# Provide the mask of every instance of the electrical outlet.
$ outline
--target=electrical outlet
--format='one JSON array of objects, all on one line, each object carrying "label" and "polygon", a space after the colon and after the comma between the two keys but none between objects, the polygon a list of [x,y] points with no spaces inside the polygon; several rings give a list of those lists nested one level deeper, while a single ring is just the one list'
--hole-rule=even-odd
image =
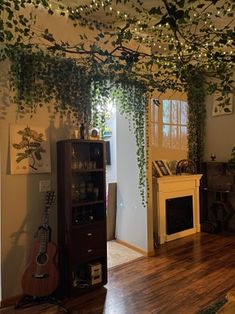
[{"label": "electrical outlet", "polygon": [[51,181],[49,180],[42,180],[40,181],[39,182],[39,192],[46,192],[51,190]]}]

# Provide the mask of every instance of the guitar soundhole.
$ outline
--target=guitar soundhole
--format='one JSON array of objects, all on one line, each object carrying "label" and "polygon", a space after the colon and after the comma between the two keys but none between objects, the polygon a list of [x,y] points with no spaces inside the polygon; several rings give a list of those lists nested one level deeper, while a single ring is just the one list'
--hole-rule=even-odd
[{"label": "guitar soundhole", "polygon": [[46,263],[48,258],[46,253],[42,253],[38,255],[37,258],[37,263],[41,265],[45,264]]}]

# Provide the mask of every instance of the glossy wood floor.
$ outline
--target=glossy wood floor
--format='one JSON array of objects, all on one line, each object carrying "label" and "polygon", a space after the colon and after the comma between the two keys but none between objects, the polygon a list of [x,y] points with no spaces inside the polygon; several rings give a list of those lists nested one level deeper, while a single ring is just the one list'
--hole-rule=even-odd
[{"label": "glossy wood floor", "polygon": [[[163,245],[158,249],[155,257],[139,259],[127,265],[120,266],[109,271],[109,282],[106,287],[92,292],[76,299],[66,300],[64,306],[73,314],[97,314],[101,313],[110,314],[140,314],[151,313],[174,314],[191,314],[196,313],[227,293],[232,288],[235,286],[235,236],[227,236],[198,233]],[[31,307],[27,309],[14,310],[13,308],[2,309],[0,313],[36,314],[43,313],[49,314],[62,313],[64,312],[56,306],[45,305]]]}]

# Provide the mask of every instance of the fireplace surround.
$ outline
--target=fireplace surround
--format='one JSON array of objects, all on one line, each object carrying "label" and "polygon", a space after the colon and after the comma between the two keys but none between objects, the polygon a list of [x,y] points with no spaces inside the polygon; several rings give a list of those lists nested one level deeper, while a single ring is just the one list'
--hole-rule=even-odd
[{"label": "fireplace surround", "polygon": [[[183,175],[177,175],[160,177],[155,179],[153,183],[154,184],[155,202],[156,212],[155,210],[156,220],[156,231],[158,243],[160,244],[186,236],[200,231],[200,213],[199,192],[200,180],[202,176],[201,174],[187,174]],[[178,210],[178,218],[177,215],[173,219],[169,220],[169,216],[176,214]],[[181,219],[182,226],[180,227],[176,225],[180,221]],[[175,210],[175,213],[171,212]],[[172,222],[174,225],[170,225]]]}]

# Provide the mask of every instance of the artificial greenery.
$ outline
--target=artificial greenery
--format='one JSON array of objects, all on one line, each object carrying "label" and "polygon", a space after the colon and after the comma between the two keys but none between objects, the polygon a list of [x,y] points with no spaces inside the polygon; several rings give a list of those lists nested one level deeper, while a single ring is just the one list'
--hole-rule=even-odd
[{"label": "artificial greenery", "polygon": [[[231,67],[234,61],[233,50],[234,37],[233,18],[234,4],[232,0],[207,0],[203,1],[181,0],[174,1],[160,0],[157,5],[152,7],[139,0],[134,1],[128,0],[93,0],[83,5],[83,1],[77,6],[66,6],[61,3],[53,3],[47,0],[2,0],[0,8],[0,13],[3,19],[0,24],[0,39],[4,44],[1,49],[2,59],[17,46],[22,45],[30,46],[34,49],[74,56],[79,56],[79,61],[95,75],[100,72],[108,77],[121,72],[132,78],[145,81],[150,90],[155,88],[163,92],[169,88],[185,90],[187,82],[183,79],[182,75],[190,64],[193,70],[199,68],[208,77],[219,78],[218,82],[208,81],[208,89],[211,93],[218,88],[225,93],[232,91]],[[43,8],[49,15],[60,14],[71,20],[75,28],[79,29],[78,39],[76,43],[57,40],[48,28],[44,29],[37,24],[37,11],[38,7]],[[28,6],[36,8],[28,13]],[[90,29],[89,38],[86,29]],[[38,37],[44,40],[37,41]]]},{"label": "artificial greenery", "polygon": [[108,79],[100,74],[95,75],[86,71],[83,66],[79,66],[73,59],[58,57],[52,57],[41,52],[35,53],[25,51],[25,49],[19,49],[11,54],[11,84],[16,90],[14,102],[18,104],[18,111],[22,114],[28,113],[35,114],[38,107],[44,104],[54,102],[54,113],[58,112],[61,116],[69,115],[73,123],[77,125],[81,123],[85,123],[86,127],[98,127],[101,135],[105,127],[105,123],[108,118],[108,108],[110,103],[115,103],[120,113],[129,119],[130,126],[134,131],[137,147],[137,162],[139,169],[139,186],[143,204],[146,202],[145,196],[146,180],[145,172],[146,168],[145,141],[146,101],[146,88],[145,84],[131,80],[124,73]]},{"label": "artificial greenery", "polygon": [[203,73],[199,71],[198,72],[194,71],[192,72],[188,69],[186,77],[188,85],[187,91],[188,103],[188,157],[196,163],[198,172],[200,171],[200,165],[203,158],[204,148],[204,138],[206,110],[205,101],[205,84],[204,80]]},{"label": "artificial greenery", "polygon": [[[114,83],[117,89],[116,94],[122,104],[120,110],[133,120],[137,145],[137,157],[141,173],[140,182],[143,189],[145,180],[143,175],[144,163],[147,159],[144,153],[144,118],[146,111],[144,103],[149,92],[156,90],[162,94],[168,89],[187,92],[189,103],[189,157],[199,164],[203,153],[203,137],[205,110],[204,100],[206,93],[221,92],[221,100],[227,101],[227,95],[234,92],[232,76],[234,61],[233,49],[234,39],[233,19],[234,5],[233,0],[204,0],[200,1],[184,0],[161,0],[153,5],[140,0],[93,0],[65,6],[64,1],[52,2],[48,0],[2,0],[0,6],[0,42],[4,43],[0,46],[0,60],[10,57],[13,61],[11,67],[11,85],[15,92],[15,100],[21,113],[35,113],[38,106],[55,102],[55,110],[62,115],[71,114],[76,121],[85,120],[87,124],[98,124],[101,128],[104,124],[106,103],[115,93],[112,87]],[[50,16],[58,14],[71,21],[75,29],[79,30],[76,42],[58,40],[48,28],[43,29],[37,18],[37,12],[39,8]]]},{"label": "artificial greenery", "polygon": [[228,170],[231,172],[235,173],[235,146],[232,148],[231,157],[228,161]]},{"label": "artificial greenery", "polygon": [[61,115],[70,114],[78,121],[85,120],[91,115],[90,96],[90,78],[84,67],[78,66],[74,60],[70,59],[65,59],[57,57],[52,57],[42,51],[35,53],[30,52],[19,47],[10,53],[11,64],[11,84],[15,92],[14,102],[18,105],[18,111],[23,114],[28,113],[32,114],[36,113],[37,107],[46,104],[50,104],[53,100],[55,103],[55,112],[59,112]]}]

